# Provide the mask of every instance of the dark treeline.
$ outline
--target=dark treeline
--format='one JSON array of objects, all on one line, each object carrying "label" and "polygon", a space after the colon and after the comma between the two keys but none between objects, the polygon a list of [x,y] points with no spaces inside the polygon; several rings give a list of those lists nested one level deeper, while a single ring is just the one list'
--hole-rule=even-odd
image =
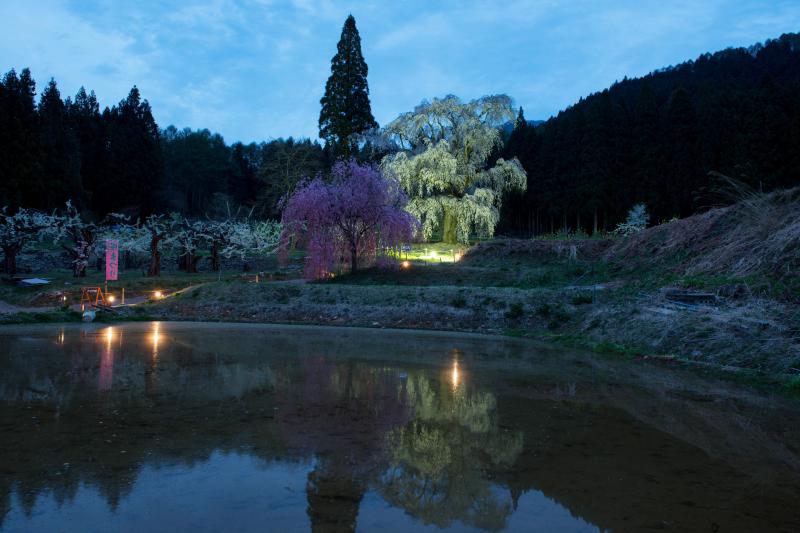
[{"label": "dark treeline", "polygon": [[301,178],[323,172],[330,167],[330,155],[319,143],[304,139],[280,139],[259,143],[226,145],[222,137],[207,130],[177,130],[173,125],[160,132],[164,165],[164,184],[160,198],[161,208],[166,211],[178,211],[188,216],[218,216],[239,208],[253,209],[258,216],[268,218],[280,218],[279,203],[282,197],[292,190]]},{"label": "dark treeline", "polygon": [[747,49],[728,49],[634,79],[626,79],[601,92],[589,96],[535,128],[520,117],[502,152],[503,157],[518,156],[528,174],[527,192],[510,197],[504,207],[501,232],[523,235],[579,228],[586,232],[613,228],[636,202],[646,202],[653,222],[685,216],[719,201],[709,172],[716,171],[763,190],[800,184],[800,34],[790,34]]},{"label": "dark treeline", "polygon": [[[645,202],[653,222],[685,216],[718,202],[711,170],[736,178],[759,190],[797,185],[800,175],[800,34],[790,34],[747,49],[728,49],[634,79],[626,79],[582,100],[540,125],[519,118],[496,157],[518,157],[528,174],[527,192],[511,195],[504,203],[499,233],[526,235],[578,229],[588,232],[613,228],[636,202]],[[327,171],[337,156],[377,162],[385,152],[366,135],[356,144],[355,137],[375,126],[369,107],[366,70],[355,25],[348,18],[333,62],[320,117],[320,134],[327,144],[289,138],[259,143],[227,145],[221,136],[208,131],[157,127],[150,106],[135,86],[124,100],[102,112],[95,94],[81,89],[75,97],[63,99],[53,79],[37,98],[35,83],[28,70],[8,72],[0,83],[0,206],[55,209],[70,199],[81,209],[99,217],[111,211],[141,216],[156,212],[178,211],[189,217],[218,216],[243,207],[261,217],[279,218],[279,201],[303,177]],[[343,76],[348,61],[359,65],[358,76]],[[357,106],[344,97],[356,91],[360,93]]]},{"label": "dark treeline", "polygon": [[153,191],[158,190],[165,178],[158,130],[147,101],[142,101],[138,90],[135,86],[125,100],[101,113],[96,96],[81,89],[74,99],[62,100],[55,81],[51,80],[35,103],[36,87],[29,71],[25,68],[18,77],[13,69],[5,75],[0,87],[0,205],[14,207],[22,206],[51,210],[71,199],[79,206],[102,214],[109,211],[131,209],[146,215],[159,207]]},{"label": "dark treeline", "polygon": [[126,99],[101,112],[96,95],[81,88],[75,97],[63,99],[54,80],[50,81],[36,101],[36,84],[27,68],[18,75],[13,69],[0,81],[0,205],[14,209],[21,206],[49,211],[63,206],[70,199],[81,209],[99,217],[113,211],[141,217],[155,212],[177,211],[192,217],[221,215],[241,207],[255,210],[259,216],[278,218],[278,201],[303,176],[315,175],[330,166],[330,154],[317,142],[288,138],[259,143],[226,145],[222,137],[207,130],[178,130],[172,126],[162,130],[156,124],[149,104],[134,86]]}]

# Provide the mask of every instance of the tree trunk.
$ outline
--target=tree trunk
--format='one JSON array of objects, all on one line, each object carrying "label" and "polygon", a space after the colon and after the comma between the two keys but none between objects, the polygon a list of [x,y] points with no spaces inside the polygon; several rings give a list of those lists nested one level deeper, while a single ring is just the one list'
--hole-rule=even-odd
[{"label": "tree trunk", "polygon": [[181,256],[179,260],[179,265],[181,269],[188,273],[197,273],[197,265],[199,258],[192,251]]},{"label": "tree trunk", "polygon": [[449,211],[445,210],[443,221],[443,230],[442,241],[446,243],[453,244],[457,244],[456,229],[456,219],[454,215]]},{"label": "tree trunk", "polygon": [[75,260],[73,267],[73,277],[86,277],[86,264],[79,260]]},{"label": "tree trunk", "polygon": [[86,277],[86,269],[88,265],[88,246],[84,243],[79,243],[74,250],[74,254],[75,258],[73,262],[73,277]]},{"label": "tree trunk", "polygon": [[17,247],[9,246],[3,246],[4,258],[4,271],[10,276],[16,275],[17,270],[17,266],[16,259],[18,251]]},{"label": "tree trunk", "polygon": [[356,272],[358,269],[358,257],[357,250],[356,246],[352,246],[351,249],[351,272]]},{"label": "tree trunk", "polygon": [[217,272],[220,270],[220,258],[218,250],[218,242],[214,241],[211,248],[211,255],[212,271]]},{"label": "tree trunk", "polygon": [[161,254],[158,248],[158,244],[161,239],[160,237],[152,236],[150,245],[151,257],[150,265],[148,271],[148,277],[160,276],[160,270]]}]

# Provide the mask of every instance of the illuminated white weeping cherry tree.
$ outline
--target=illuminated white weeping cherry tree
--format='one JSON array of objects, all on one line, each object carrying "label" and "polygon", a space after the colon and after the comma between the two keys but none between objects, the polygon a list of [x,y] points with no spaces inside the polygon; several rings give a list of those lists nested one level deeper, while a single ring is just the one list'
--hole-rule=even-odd
[{"label": "illuminated white weeping cherry tree", "polygon": [[492,237],[498,219],[503,196],[506,191],[526,189],[527,175],[516,157],[508,162],[501,158],[491,169],[486,163],[492,152],[501,142],[499,126],[515,118],[511,99],[505,95],[486,96],[463,104],[456,96],[450,95],[443,98],[424,101],[411,112],[404,113],[385,127],[384,135],[399,151],[384,158],[381,165],[385,174],[398,180],[410,198],[406,209],[421,221],[423,238],[429,241],[437,231],[442,231],[442,241],[468,243],[472,234],[482,238]]}]

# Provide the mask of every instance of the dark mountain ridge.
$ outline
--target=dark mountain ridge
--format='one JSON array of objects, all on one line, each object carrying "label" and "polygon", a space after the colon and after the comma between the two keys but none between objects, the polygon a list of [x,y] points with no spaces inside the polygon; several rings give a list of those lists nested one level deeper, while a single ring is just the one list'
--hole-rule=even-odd
[{"label": "dark mountain ridge", "polygon": [[501,231],[514,234],[544,233],[561,229],[590,231],[613,228],[636,202],[646,202],[652,222],[690,215],[722,201],[710,171],[730,176],[758,190],[785,188],[800,183],[800,66],[800,34],[793,33],[746,48],[730,48],[654,72],[639,78],[625,79],[600,92],[589,95],[537,127],[523,126],[512,131],[501,156],[518,156],[529,175],[527,192],[510,197],[504,209]]}]

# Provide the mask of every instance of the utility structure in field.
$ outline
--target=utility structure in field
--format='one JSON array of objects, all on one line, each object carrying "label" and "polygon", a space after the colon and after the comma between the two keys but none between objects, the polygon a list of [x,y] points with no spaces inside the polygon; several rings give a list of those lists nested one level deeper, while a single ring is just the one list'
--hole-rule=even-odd
[{"label": "utility structure in field", "polygon": [[331,60],[331,74],[327,81],[324,95],[321,100],[321,110],[319,120],[320,137],[325,140],[336,158],[347,158],[353,156],[357,150],[357,136],[365,131],[379,127],[371,112],[367,78],[368,68],[361,51],[361,42],[354,17],[350,14],[345,21],[337,48],[337,52]]}]

